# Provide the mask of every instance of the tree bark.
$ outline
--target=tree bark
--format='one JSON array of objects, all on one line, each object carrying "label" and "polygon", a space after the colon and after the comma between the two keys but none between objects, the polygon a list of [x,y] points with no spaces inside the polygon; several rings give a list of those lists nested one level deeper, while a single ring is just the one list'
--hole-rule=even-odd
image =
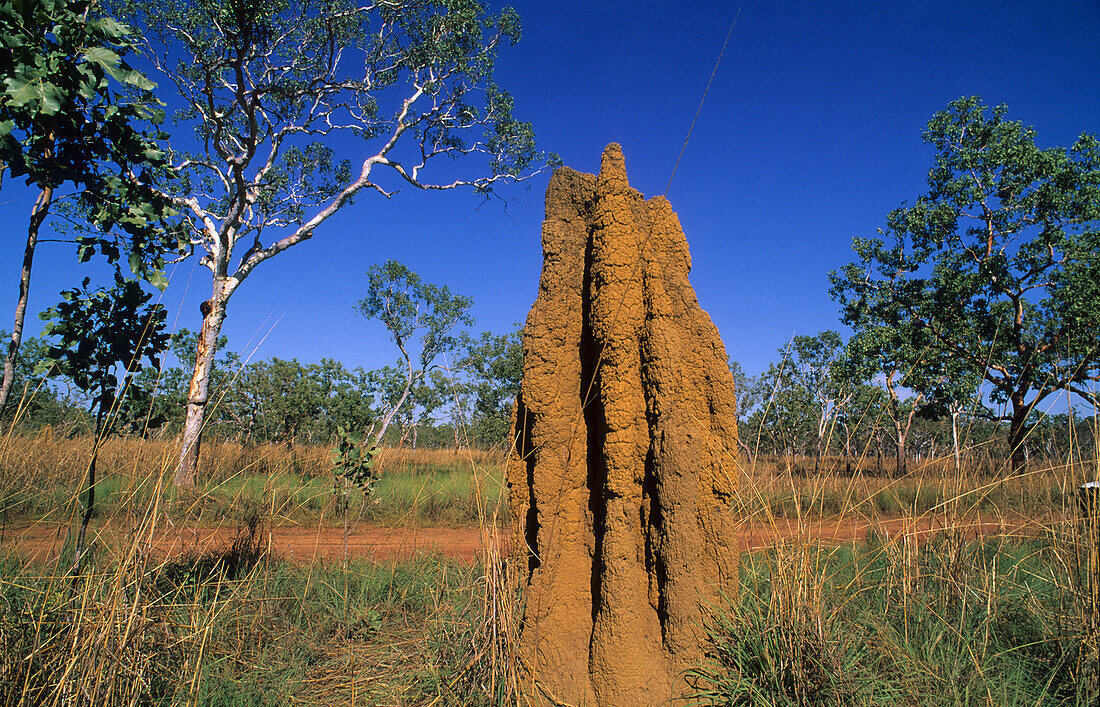
[{"label": "tree bark", "polygon": [[[888,389],[890,397],[888,408],[889,416],[895,432],[895,475],[900,478],[907,473],[907,462],[906,439],[909,427],[908,423],[903,425],[899,406],[898,395],[891,385]],[[907,419],[911,422],[912,412]]]},{"label": "tree bark", "polygon": [[815,448],[814,461],[814,472],[815,477],[819,473],[823,446],[823,431],[819,426],[818,436]]},{"label": "tree bark", "polygon": [[903,427],[899,424],[895,424],[896,440],[896,476],[903,477],[907,472],[907,455],[906,444],[907,430],[903,430]]},{"label": "tree bark", "polygon": [[86,485],[84,491],[84,505],[75,550],[75,558],[72,573],[80,575],[85,549],[87,529],[94,514],[96,475],[96,465],[100,440],[97,432],[90,461],[86,471]]},{"label": "tree bark", "polygon": [[845,436],[844,451],[846,474],[850,476],[852,472],[851,436],[850,426],[846,422],[842,422]]},{"label": "tree bark", "polygon": [[102,429],[105,415],[104,404],[101,398],[97,415],[92,454],[86,472],[86,481],[84,505],[75,551],[74,574],[80,575],[85,548],[87,529],[94,514],[96,478],[96,468],[99,448],[106,434]]},{"label": "tree bark", "polygon": [[174,480],[176,488],[193,489],[197,473],[200,454],[201,434],[205,416],[205,407],[209,398],[209,386],[216,348],[216,343],[224,320],[226,303],[228,298],[221,283],[216,281],[213,297],[199,306],[204,318],[197,344],[195,368],[190,382],[185,421],[181,441],[181,450]]},{"label": "tree bark", "polygon": [[954,409],[951,413],[954,465],[955,473],[958,478],[961,472],[959,443],[958,432],[958,417],[960,413]]},{"label": "tree bark", "polygon": [[4,412],[14,383],[15,365],[20,345],[29,293],[30,279],[39,230],[48,213],[52,201],[53,191],[52,187],[44,187],[40,193],[33,208],[29,224],[20,281],[19,293],[11,335],[4,362],[3,381],[0,387],[0,417]]},{"label": "tree bark", "polygon": [[1022,396],[1012,395],[1013,411],[1008,434],[1008,441],[1010,452],[1010,461],[1012,473],[1020,473],[1027,467],[1027,461],[1024,443],[1029,431],[1027,420],[1031,411],[1032,405],[1024,404]]}]

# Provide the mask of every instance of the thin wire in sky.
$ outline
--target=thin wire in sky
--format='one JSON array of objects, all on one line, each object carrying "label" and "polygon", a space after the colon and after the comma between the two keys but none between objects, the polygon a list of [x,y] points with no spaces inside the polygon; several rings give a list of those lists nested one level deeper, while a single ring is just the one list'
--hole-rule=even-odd
[{"label": "thin wire in sky", "polygon": [[667,197],[668,192],[677,169],[687,145],[708,93],[711,85],[718,69],[741,10],[741,6],[739,6],[736,14],[731,24],[724,42],[702,96],[682,146],[675,163],[663,196]]}]

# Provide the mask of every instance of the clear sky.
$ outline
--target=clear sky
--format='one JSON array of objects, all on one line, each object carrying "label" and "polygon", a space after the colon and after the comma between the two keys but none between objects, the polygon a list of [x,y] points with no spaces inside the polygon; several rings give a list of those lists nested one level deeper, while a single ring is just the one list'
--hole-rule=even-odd
[{"label": "clear sky", "polygon": [[[764,369],[791,336],[838,327],[836,305],[829,300],[827,273],[851,260],[851,237],[872,235],[890,210],[921,194],[933,151],[920,138],[930,116],[961,95],[980,95],[989,105],[1008,104],[1010,116],[1036,128],[1040,145],[1069,145],[1082,132],[1100,133],[1100,1],[1033,2],[973,1],[930,2],[582,2],[515,1],[525,29],[521,43],[500,53],[497,81],[514,94],[517,117],[533,122],[540,145],[577,170],[595,172],[606,143],[622,143],[632,184],[648,197],[663,192],[731,22],[742,10],[668,195],[683,224],[693,258],[692,280],[702,305],[716,322],[730,355],[752,375]],[[276,356],[314,362],[326,357],[372,369],[397,357],[381,325],[355,316],[354,303],[364,295],[366,268],[393,257],[427,279],[474,298],[475,331],[506,332],[523,322],[537,292],[541,260],[540,231],[547,174],[527,183],[505,188],[487,204],[469,193],[400,193],[389,201],[369,192],[302,244],[261,265],[232,297],[225,329],[231,348],[254,360]],[[7,216],[0,224],[6,254],[0,264],[0,327],[10,328],[31,200],[13,184],[5,184],[0,200]],[[72,245],[43,243],[37,256],[26,334],[42,330],[36,314],[57,301],[59,291],[102,269],[76,266]],[[209,296],[210,274],[193,258],[173,268],[164,301],[176,326],[198,329],[198,304]]]}]

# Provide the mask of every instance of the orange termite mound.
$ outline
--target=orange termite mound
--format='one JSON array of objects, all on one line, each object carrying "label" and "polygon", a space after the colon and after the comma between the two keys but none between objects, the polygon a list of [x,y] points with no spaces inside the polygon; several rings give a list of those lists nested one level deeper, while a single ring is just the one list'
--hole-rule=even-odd
[{"label": "orange termite mound", "polygon": [[507,466],[510,511],[514,526],[513,555],[524,603],[518,651],[523,694],[533,704],[650,705],[666,703],[688,691],[683,672],[703,658],[703,613],[737,588],[737,557],[729,510],[738,472],[734,385],[718,330],[700,306],[688,279],[691,257],[678,219],[663,196],[646,200],[628,184],[621,147],[607,146],[598,177],[563,168],[556,171],[548,187],[542,233],[544,260],[538,296],[524,330],[524,376],[514,412],[516,448]]}]

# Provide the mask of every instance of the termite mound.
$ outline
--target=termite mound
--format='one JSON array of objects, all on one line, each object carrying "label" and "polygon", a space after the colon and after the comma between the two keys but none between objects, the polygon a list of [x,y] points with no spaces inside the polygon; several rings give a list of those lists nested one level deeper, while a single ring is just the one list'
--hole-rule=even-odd
[{"label": "termite mound", "polygon": [[507,466],[514,563],[524,600],[518,651],[523,694],[534,704],[660,705],[688,691],[683,672],[703,659],[703,614],[737,588],[737,559],[730,508],[738,472],[734,385],[723,343],[689,283],[690,255],[679,221],[665,197],[646,199],[628,184],[621,147],[611,143],[604,152],[598,177],[561,167],[554,174],[547,189],[542,237],[544,260],[538,295],[523,330],[524,374],[514,413],[515,447]]}]

